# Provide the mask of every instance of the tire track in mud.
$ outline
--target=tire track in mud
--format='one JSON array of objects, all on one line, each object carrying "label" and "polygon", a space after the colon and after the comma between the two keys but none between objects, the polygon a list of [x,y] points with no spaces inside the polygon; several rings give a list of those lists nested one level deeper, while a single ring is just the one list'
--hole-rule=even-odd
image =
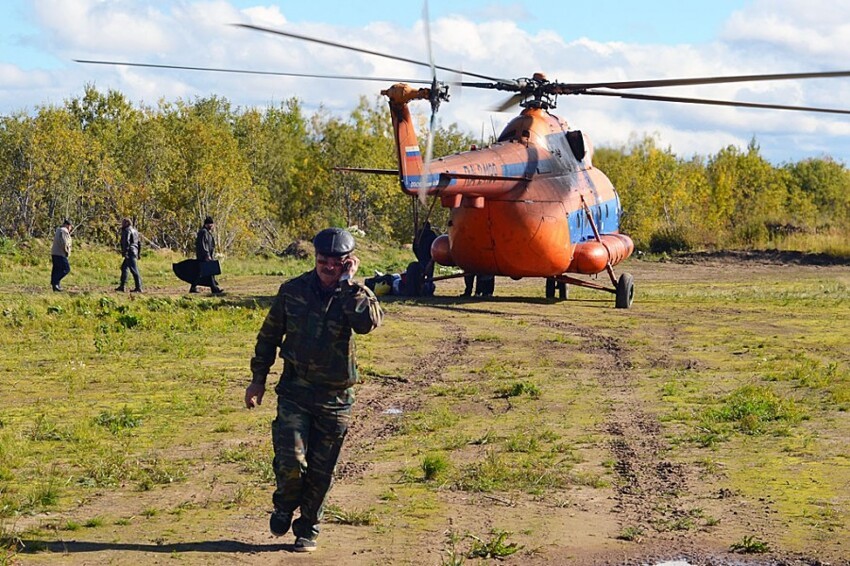
[{"label": "tire track in mud", "polygon": [[[431,351],[412,360],[408,371],[401,376],[370,375],[366,381],[358,386],[357,397],[352,421],[336,473],[338,480],[359,477],[369,468],[369,461],[359,456],[371,451],[378,440],[397,434],[402,424],[398,416],[418,410],[422,403],[421,391],[440,379],[447,368],[460,363],[468,349],[469,341],[462,326],[450,321],[441,322],[444,336]],[[399,413],[393,414],[387,413],[388,409]]]},{"label": "tire track in mud", "polygon": [[630,353],[618,338],[602,334],[590,328],[554,321],[542,321],[542,325],[578,335],[584,339],[586,351],[592,353],[596,361],[592,369],[612,404],[610,412],[603,426],[610,437],[608,447],[616,460],[614,469],[618,477],[613,511],[621,516],[620,522],[624,526],[638,529],[645,534],[652,532],[659,533],[672,531],[677,523],[686,521],[689,516],[682,499],[688,494],[690,470],[682,464],[665,458],[670,449],[663,437],[661,426],[656,417],[643,409],[640,401],[634,394],[632,383],[636,369]]}]

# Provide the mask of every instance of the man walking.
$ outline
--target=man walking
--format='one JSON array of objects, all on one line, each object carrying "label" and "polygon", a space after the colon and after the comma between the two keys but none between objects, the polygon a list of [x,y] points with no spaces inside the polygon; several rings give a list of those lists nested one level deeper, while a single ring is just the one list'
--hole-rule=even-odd
[{"label": "man walking", "polygon": [[[282,284],[258,335],[254,355],[251,361],[252,381],[245,391],[245,405],[250,409],[262,402],[268,373],[275,361],[278,347],[284,362],[283,374],[275,390],[278,395],[277,415],[272,425],[276,487],[273,497],[274,510],[270,518],[270,532],[277,537],[286,534],[291,526],[296,539],[294,550],[304,552],[315,551],[326,498],[333,482],[333,474],[348,427],[354,398],[353,387],[358,380],[352,332],[366,335],[381,324],[383,313],[375,295],[366,287],[354,281],[360,261],[353,253],[356,241],[348,231],[330,227],[318,233],[313,241],[316,250],[315,269]],[[300,508],[300,517],[292,522],[294,512]]]},{"label": "man walking", "polygon": [[54,291],[58,292],[63,290],[61,286],[61,281],[71,270],[69,260],[72,244],[71,234],[73,230],[73,226],[70,220],[65,219],[62,225],[57,228],[55,232],[51,251],[52,259],[51,286]]},{"label": "man walking", "polygon": [[135,286],[131,292],[142,293],[142,284],[140,274],[138,268],[137,260],[140,256],[141,243],[139,234],[129,218],[124,218],[122,221],[120,241],[121,251],[123,258],[121,269],[120,283],[115,291],[124,292],[128,276],[128,270],[132,275],[134,280]]},{"label": "man walking", "polygon": [[214,226],[214,222],[211,216],[207,216],[196,237],[196,258],[199,263],[198,277],[190,287],[189,293],[198,293],[197,286],[202,286],[209,285],[213,294],[218,294],[223,293],[223,289],[220,288],[215,278],[215,273],[211,268],[211,264],[215,259],[215,240],[212,233]]}]

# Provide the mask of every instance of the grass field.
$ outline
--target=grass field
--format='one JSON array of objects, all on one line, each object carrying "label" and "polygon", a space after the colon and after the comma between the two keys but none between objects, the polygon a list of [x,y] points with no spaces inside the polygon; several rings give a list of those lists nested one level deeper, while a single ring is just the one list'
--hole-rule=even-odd
[{"label": "grass field", "polygon": [[[622,557],[674,556],[678,547],[708,557],[744,556],[811,557],[840,563],[850,552],[850,268],[713,261],[688,262],[630,261],[624,268],[636,276],[637,300],[630,311],[613,309],[613,296],[571,287],[567,302],[544,301],[542,281],[499,279],[493,301],[459,300],[460,283],[444,282],[432,300],[385,300],[386,325],[357,341],[363,379],[353,427],[340,467],[317,563],[448,564],[500,556],[523,564],[548,561],[579,564]],[[297,559],[265,532],[272,485],[268,431],[275,405],[271,390],[261,410],[244,411],[242,401],[254,340],[273,293],[284,279],[309,268],[309,260],[269,258],[223,260],[225,297],[191,296],[169,271],[177,256],[151,251],[139,262],[148,292],[140,297],[115,293],[120,257],[104,249],[76,249],[64,293],[50,293],[46,244],[0,246],[0,471],[0,562],[134,563],[144,556],[195,563],[279,563]],[[399,271],[406,264],[403,250],[365,249],[363,270]]]}]

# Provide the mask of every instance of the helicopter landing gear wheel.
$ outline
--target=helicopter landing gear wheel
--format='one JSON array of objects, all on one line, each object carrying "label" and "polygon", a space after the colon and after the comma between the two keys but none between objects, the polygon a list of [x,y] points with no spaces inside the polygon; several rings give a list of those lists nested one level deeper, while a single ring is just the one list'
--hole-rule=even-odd
[{"label": "helicopter landing gear wheel", "polygon": [[556,281],[552,278],[546,278],[545,283],[545,295],[546,299],[555,299],[555,293]]},{"label": "helicopter landing gear wheel", "polygon": [[630,308],[634,297],[634,289],[633,276],[628,273],[623,273],[618,280],[616,287],[616,308],[621,308],[625,309]]}]

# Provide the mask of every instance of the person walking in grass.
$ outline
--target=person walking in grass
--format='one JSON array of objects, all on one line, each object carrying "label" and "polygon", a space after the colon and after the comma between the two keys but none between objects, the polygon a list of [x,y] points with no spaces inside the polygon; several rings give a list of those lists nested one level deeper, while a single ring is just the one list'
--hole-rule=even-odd
[{"label": "person walking in grass", "polygon": [[[291,527],[296,538],[294,551],[309,552],[316,549],[325,502],[333,481],[333,473],[348,429],[354,397],[354,385],[358,380],[353,333],[367,334],[382,323],[383,312],[373,292],[354,280],[360,261],[353,253],[356,242],[350,232],[331,227],[318,233],[313,241],[316,253],[314,269],[282,284],[260,329],[251,363],[252,380],[245,392],[245,404],[250,409],[262,403],[268,374],[276,359],[278,348],[284,361],[283,373],[275,390],[278,396],[277,414],[272,424],[276,486],[272,499],[274,508],[268,524],[274,536],[284,536]],[[300,515],[293,523],[293,514],[300,509]]]},{"label": "person walking in grass", "polygon": [[132,274],[134,280],[135,286],[131,292],[142,293],[142,283],[137,261],[140,256],[141,245],[140,236],[136,229],[129,218],[123,218],[121,228],[120,243],[123,260],[121,267],[120,283],[116,290],[123,293],[128,277],[128,272]]},{"label": "person walking in grass", "polygon": [[69,259],[72,246],[72,238],[73,226],[70,220],[65,219],[62,224],[56,229],[51,250],[52,261],[51,282],[52,291],[58,292],[62,291],[61,280],[70,273],[71,269]]},{"label": "person walking in grass", "polygon": [[208,265],[215,260],[215,239],[212,233],[214,228],[214,222],[211,216],[207,216],[197,234],[195,247],[196,251],[196,257],[198,261],[198,275],[195,281],[191,284],[189,293],[198,293],[197,286],[209,286],[213,294],[222,294],[224,290],[219,287],[214,274],[208,269]]}]

